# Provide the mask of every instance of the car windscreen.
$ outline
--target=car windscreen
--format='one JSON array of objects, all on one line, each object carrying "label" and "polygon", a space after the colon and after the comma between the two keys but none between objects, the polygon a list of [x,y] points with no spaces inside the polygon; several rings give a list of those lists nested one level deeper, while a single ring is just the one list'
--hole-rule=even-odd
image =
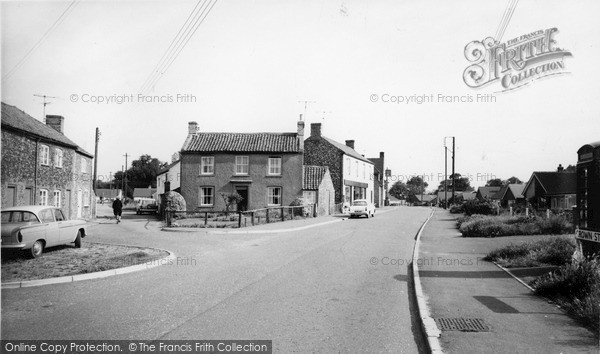
[{"label": "car windscreen", "polygon": [[32,212],[24,211],[3,211],[1,214],[1,223],[18,223],[35,222],[39,222],[38,218]]},{"label": "car windscreen", "polygon": [[363,201],[355,201],[353,204],[353,206],[367,206],[367,202]]}]

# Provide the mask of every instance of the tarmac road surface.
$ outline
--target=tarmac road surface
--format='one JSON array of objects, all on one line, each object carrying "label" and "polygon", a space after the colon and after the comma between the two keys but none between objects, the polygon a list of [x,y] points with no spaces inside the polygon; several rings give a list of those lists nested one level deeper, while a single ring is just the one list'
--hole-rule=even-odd
[{"label": "tarmac road surface", "polygon": [[[407,275],[416,232],[430,213],[426,208],[401,207],[377,213],[375,218],[349,219],[294,232],[255,234],[172,233],[159,231],[158,224],[149,217],[126,212],[122,223],[99,219],[100,223],[90,228],[89,241],[130,244],[162,248],[175,252],[177,258],[173,263],[143,271],[101,279],[29,288],[2,290],[2,339],[118,339],[141,340],[168,339],[204,340],[213,339],[265,339],[273,341],[274,352],[419,352],[424,348],[412,297],[411,281]],[[290,228],[294,222],[285,222],[281,228]]]}]

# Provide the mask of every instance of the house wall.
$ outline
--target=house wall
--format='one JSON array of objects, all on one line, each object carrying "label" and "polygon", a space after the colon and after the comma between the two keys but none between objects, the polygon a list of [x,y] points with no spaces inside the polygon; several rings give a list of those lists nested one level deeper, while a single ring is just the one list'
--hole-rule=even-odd
[{"label": "house wall", "polygon": [[366,199],[373,203],[375,198],[374,191],[374,181],[372,177],[374,174],[374,165],[370,163],[360,160],[348,155],[344,154],[342,158],[343,164],[342,163],[343,173],[344,187],[342,191],[343,196],[342,200],[345,202],[351,202],[355,199],[354,196],[353,188],[350,188],[350,192],[348,195],[345,187],[349,181],[363,183],[367,185],[364,199]]},{"label": "house wall", "polygon": [[[1,134],[2,148],[2,207],[25,205],[40,204],[39,194],[42,189],[48,191],[47,205],[55,205],[54,191],[60,191],[60,206],[69,218],[77,218],[77,209],[81,204],[82,210],[80,218],[93,218],[92,165],[92,159],[79,154],[73,149],[40,140],[36,149],[36,141],[28,137],[9,130],[3,129]],[[38,155],[42,144],[49,147],[49,165],[42,165]],[[62,167],[58,167],[55,162],[56,149],[61,149],[63,153]],[[81,159],[85,159],[87,163],[87,173],[81,173]],[[77,200],[77,192],[80,188],[82,192],[82,199]],[[87,195],[87,200],[83,199],[84,195]],[[37,163],[37,179],[36,176],[36,161]],[[83,205],[87,203],[87,210]]]},{"label": "house wall", "polygon": [[334,189],[334,199],[336,204],[343,202],[343,172],[342,159],[344,154],[338,149],[328,142],[319,138],[311,137],[306,139],[304,145],[304,162],[306,165],[325,166],[329,166],[329,171]]},{"label": "house wall", "polygon": [[[297,198],[302,196],[302,173],[303,159],[302,154],[274,154],[223,153],[217,154],[181,153],[181,194],[185,199],[189,210],[225,210],[225,204],[220,194],[235,192],[235,186],[248,186],[248,210],[267,207],[267,187],[281,187],[282,193],[282,200],[281,205],[285,206],[289,205]],[[201,186],[214,187],[214,202],[212,207],[201,207],[199,197]],[[249,156],[249,175],[238,177],[235,173],[235,156]],[[282,157],[282,172],[280,176],[273,176],[267,175],[268,157]],[[202,156],[214,156],[214,175],[205,176],[200,174],[200,162]],[[238,183],[231,183],[232,178],[239,180],[248,180],[252,182]]]},{"label": "house wall", "polygon": [[172,191],[180,187],[181,183],[181,163],[177,163],[168,170],[167,172],[157,176],[157,192],[156,194],[158,199],[160,200],[160,195],[165,193],[165,182],[168,181],[170,182],[170,190]]},{"label": "house wall", "polygon": [[334,213],[335,203],[335,191],[331,176],[328,172],[326,172],[319,186],[318,193],[317,198],[318,196],[317,204],[318,202],[317,213],[320,216],[329,215]]}]

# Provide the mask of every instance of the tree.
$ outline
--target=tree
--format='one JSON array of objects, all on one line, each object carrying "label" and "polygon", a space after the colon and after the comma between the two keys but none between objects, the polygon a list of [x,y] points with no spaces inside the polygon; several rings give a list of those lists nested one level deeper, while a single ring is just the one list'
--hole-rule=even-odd
[{"label": "tree", "polygon": [[[452,190],[453,176],[454,176],[455,191],[471,191],[474,189],[470,185],[470,179],[467,177],[461,177],[461,174],[457,173],[450,175],[449,179],[445,181],[447,190]],[[438,191],[444,191],[444,181],[438,186]]]},{"label": "tree", "polygon": [[235,192],[231,193],[220,193],[220,194],[223,199],[225,203],[226,209],[226,216],[228,216],[230,207],[233,205],[237,205],[239,203],[243,200],[243,197],[239,194]]},{"label": "tree", "polygon": [[127,170],[127,176],[128,187],[135,188],[145,188],[149,186],[156,188],[156,177],[158,172],[167,165],[156,158],[153,158],[149,155],[143,155],[137,160],[132,161],[132,167]]},{"label": "tree", "polygon": [[504,185],[504,181],[503,180],[499,178],[495,178],[495,179],[488,180],[485,185],[487,187],[501,187]]},{"label": "tree", "polygon": [[505,185],[512,184],[522,184],[523,182],[518,178],[514,176],[512,177],[511,177],[505,181]]},{"label": "tree", "polygon": [[396,181],[393,185],[391,189],[389,190],[389,194],[393,196],[398,199],[403,199],[406,194],[408,190],[406,184],[401,181]]},{"label": "tree", "polygon": [[407,181],[406,185],[408,189],[408,195],[424,194],[425,190],[428,185],[428,183],[423,181],[423,180],[421,176],[413,176]]}]

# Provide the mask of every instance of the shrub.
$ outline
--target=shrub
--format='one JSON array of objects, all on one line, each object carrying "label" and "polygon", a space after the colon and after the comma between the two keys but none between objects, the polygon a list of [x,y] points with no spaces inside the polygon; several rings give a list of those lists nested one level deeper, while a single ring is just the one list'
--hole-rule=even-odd
[{"label": "shrub", "polygon": [[535,289],[536,294],[548,297],[577,317],[584,323],[592,326],[597,330],[600,326],[600,289],[600,264],[598,258],[594,259],[588,259],[578,263],[572,264],[567,264],[561,267],[556,271],[535,279],[531,284]]},{"label": "shrub", "polygon": [[454,204],[450,207],[449,211],[451,214],[455,214],[464,213],[464,208],[463,204]]},{"label": "shrub", "polygon": [[495,261],[506,267],[521,267],[538,266],[542,264],[548,264],[560,266],[569,263],[575,250],[575,245],[572,239],[561,237],[554,237],[552,238],[544,239],[533,242],[526,242],[518,244],[511,244],[488,253],[485,259],[491,261]]},{"label": "shrub", "polygon": [[495,214],[497,209],[495,204],[491,202],[487,201],[469,200],[463,203],[463,209],[465,214],[468,215],[478,214],[483,215],[491,215]]},{"label": "shrub", "polygon": [[570,233],[574,230],[572,224],[568,223],[564,217],[554,216],[548,219],[520,216],[510,216],[506,215],[496,216],[486,216],[476,215],[469,217],[460,219],[458,223],[460,232],[466,237],[492,237],[518,235],[551,234],[561,234]]}]

